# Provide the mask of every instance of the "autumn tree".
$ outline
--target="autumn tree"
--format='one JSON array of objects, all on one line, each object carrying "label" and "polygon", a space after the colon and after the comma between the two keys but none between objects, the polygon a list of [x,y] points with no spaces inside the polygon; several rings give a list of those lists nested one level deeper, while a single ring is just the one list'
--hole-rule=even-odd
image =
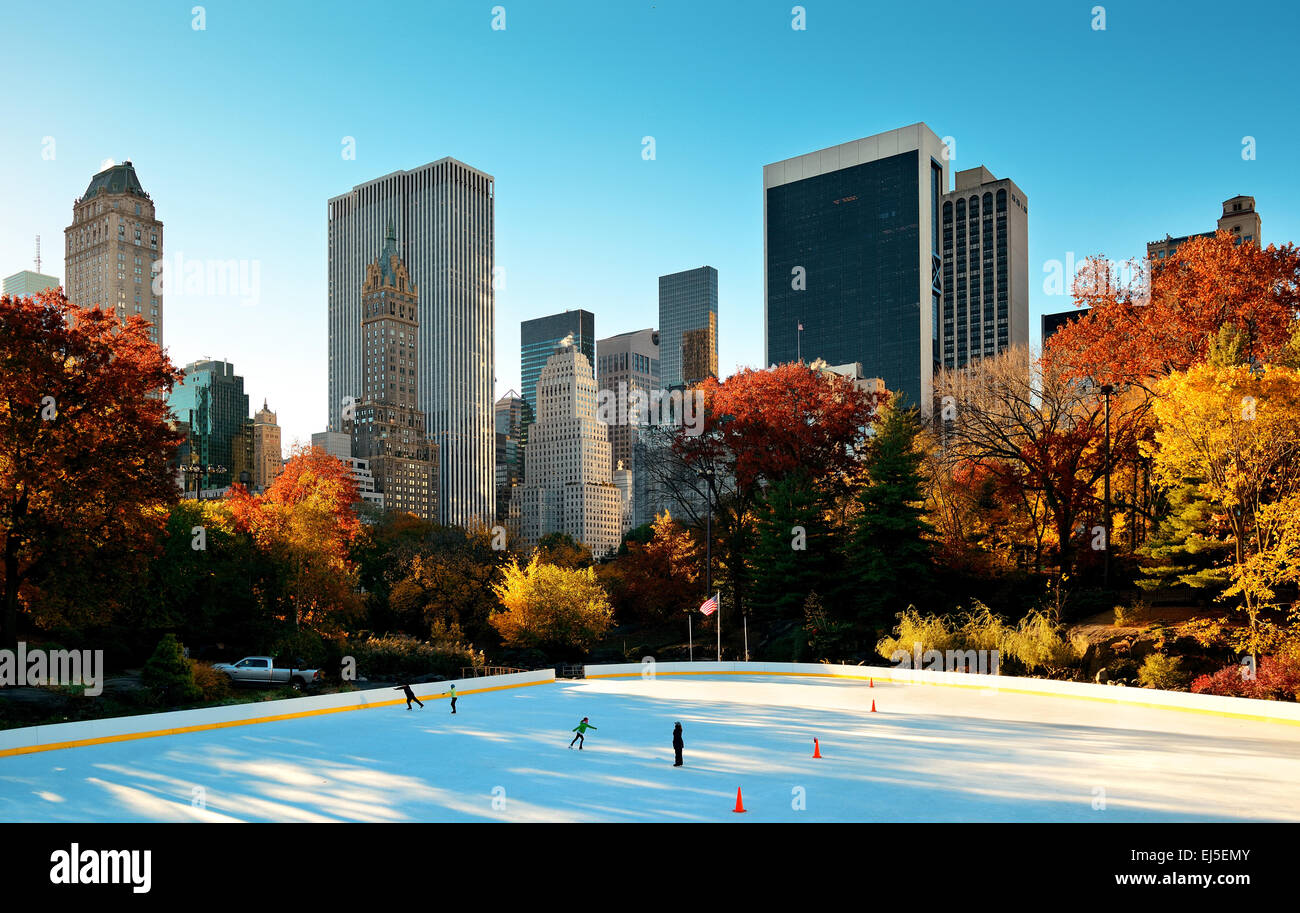
[{"label": "autumn tree", "polygon": [[[1068,378],[1048,357],[1033,359],[1023,347],[1015,347],[956,371],[944,371],[935,379],[935,394],[942,404],[941,419],[950,408],[954,417],[943,430],[943,458],[965,467],[981,466],[999,477],[999,484],[1041,496],[1043,506],[1052,518],[1060,568],[1063,574],[1072,570],[1080,533],[1075,530],[1085,519],[1102,520],[1099,488],[1107,470],[1105,400],[1097,387]],[[1137,458],[1138,442],[1146,436],[1149,398],[1137,387],[1116,392],[1111,401],[1110,463]]]},{"label": "autumn tree", "polygon": [[535,554],[525,566],[514,560],[505,566],[503,579],[492,588],[501,602],[502,611],[493,614],[490,620],[507,646],[547,651],[566,658],[576,658],[595,645],[613,623],[613,612],[606,593],[597,580],[593,567],[577,569],[541,564]]},{"label": "autumn tree", "polygon": [[277,581],[267,596],[273,613],[292,628],[306,627],[318,631],[332,631],[357,619],[360,605],[355,592],[357,573],[351,549],[360,531],[360,522],[352,508],[360,498],[345,464],[318,447],[297,449],[267,491],[254,497],[237,484],[226,497],[237,527],[251,533],[261,549],[271,555],[278,569]]},{"label": "autumn tree", "polygon": [[170,424],[165,395],[181,375],[148,336],[148,324],[137,316],[120,323],[110,312],[77,308],[59,291],[47,291],[30,298],[0,297],[0,549],[3,553],[3,607],[0,611],[0,643],[12,647],[17,641],[20,615],[41,606],[42,594],[90,592],[109,600],[103,582],[137,570],[166,519],[154,506],[175,501],[178,493],[169,463],[180,441]]},{"label": "autumn tree", "polygon": [[1280,365],[1232,364],[1230,358],[1219,357],[1165,377],[1158,385],[1154,411],[1158,422],[1153,468],[1159,483],[1171,488],[1199,478],[1201,492],[1227,526],[1232,549],[1231,583],[1223,597],[1239,597],[1252,631],[1257,631],[1260,613],[1273,606],[1276,587],[1295,578],[1291,552],[1300,548],[1293,519],[1300,510],[1300,371]]},{"label": "autumn tree", "polygon": [[710,378],[699,387],[704,407],[703,422],[695,429],[684,426],[654,429],[655,459],[649,461],[652,484],[669,494],[679,518],[703,533],[707,510],[711,508],[714,539],[715,580],[728,589],[736,607],[746,609],[752,592],[750,557],[755,544],[757,513],[764,489],[798,473],[829,493],[845,491],[882,396],[864,391],[848,378],[801,363],[789,363],[762,370],[744,369],[722,381]]},{"label": "autumn tree", "polygon": [[1089,310],[1053,334],[1045,348],[1067,378],[1092,380],[1096,384],[1137,385],[1151,389],[1160,377],[1186,369],[1205,359],[1211,341],[1223,326],[1242,334],[1247,358],[1257,362],[1272,360],[1293,336],[1295,315],[1300,308],[1300,251],[1292,244],[1263,248],[1253,243],[1238,244],[1228,231],[1185,241],[1171,257],[1136,269],[1127,281],[1116,275],[1116,268],[1102,257],[1087,260],[1072,287],[1075,304]]},{"label": "autumn tree", "polygon": [[634,621],[657,623],[672,623],[680,620],[680,614],[699,606],[703,572],[703,554],[695,537],[674,520],[669,511],[663,511],[647,528],[649,535],[645,543],[629,537],[625,542],[626,552],[614,561],[597,566],[597,576],[609,594],[619,622]]}]

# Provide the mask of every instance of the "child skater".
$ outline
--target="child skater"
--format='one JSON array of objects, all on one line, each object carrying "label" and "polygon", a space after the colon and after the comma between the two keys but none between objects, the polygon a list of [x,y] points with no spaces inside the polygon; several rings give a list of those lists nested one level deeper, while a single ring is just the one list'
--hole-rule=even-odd
[{"label": "child skater", "polygon": [[585,742],[584,733],[589,729],[594,730],[598,728],[589,724],[589,718],[584,717],[580,723],[572,731],[577,733],[568,748],[573,748],[574,741],[578,743],[579,750],[581,750]]}]

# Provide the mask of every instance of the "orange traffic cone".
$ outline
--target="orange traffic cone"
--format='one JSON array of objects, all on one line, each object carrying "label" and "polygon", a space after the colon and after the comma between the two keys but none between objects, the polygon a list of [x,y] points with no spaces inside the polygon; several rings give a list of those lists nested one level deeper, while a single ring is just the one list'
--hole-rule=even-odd
[{"label": "orange traffic cone", "polygon": [[869,688],[874,688],[874,683],[873,679],[869,679]]},{"label": "orange traffic cone", "polygon": [[815,759],[819,759],[823,756],[820,756],[818,739],[814,737],[814,754],[812,757]]},{"label": "orange traffic cone", "polygon": [[877,712],[875,702],[873,698],[871,709],[871,712]]},{"label": "orange traffic cone", "polygon": [[743,806],[742,801],[741,790],[738,786],[737,795],[737,799],[736,806],[733,812],[738,813],[744,813],[747,811]]}]

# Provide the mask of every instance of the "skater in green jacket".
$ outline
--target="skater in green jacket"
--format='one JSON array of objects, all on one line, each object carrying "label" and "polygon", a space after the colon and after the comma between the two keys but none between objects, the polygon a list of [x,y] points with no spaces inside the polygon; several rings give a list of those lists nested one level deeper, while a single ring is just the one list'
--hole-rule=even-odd
[{"label": "skater in green jacket", "polygon": [[574,742],[578,743],[579,750],[581,750],[585,741],[584,734],[588,729],[594,730],[598,728],[590,724],[588,718],[584,717],[582,721],[572,731],[578,733],[571,742],[569,748],[573,747]]}]

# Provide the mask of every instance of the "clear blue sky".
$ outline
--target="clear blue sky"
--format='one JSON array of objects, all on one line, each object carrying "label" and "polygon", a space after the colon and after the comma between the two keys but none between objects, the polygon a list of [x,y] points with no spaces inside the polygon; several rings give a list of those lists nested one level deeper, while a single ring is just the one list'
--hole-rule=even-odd
[{"label": "clear blue sky", "polygon": [[[1045,263],[1100,253],[1120,259],[1143,254],[1145,240],[1212,229],[1222,200],[1242,192],[1256,196],[1266,244],[1300,237],[1296,65],[1300,15],[1294,2],[1105,2],[1106,30],[1093,30],[1092,1],[882,3],[865,0],[805,0],[807,31],[791,29],[791,0],[601,0],[431,0],[379,3],[206,2],[206,30],[192,29],[191,1],[135,4],[3,4],[0,21],[7,54],[0,97],[0,276],[31,267],[33,235],[42,235],[45,271],[63,277],[63,235],[75,200],[104,159],[132,159],[166,226],[166,256],[260,261],[260,301],[167,294],[164,339],[176,364],[207,356],[233,360],[253,400],[278,410],[288,443],[326,425],[326,200],[365,180],[450,155],[496,176],[497,261],[506,274],[497,302],[497,390],[518,387],[519,320],[581,306],[595,312],[598,337],[657,324],[657,276],[708,263],[720,271],[720,369],[762,364],[761,167],[766,163],[919,121],[956,140],[956,169],[982,165],[1022,186],[1030,202],[1031,339],[1037,340],[1038,315],[1070,306],[1042,289]],[[657,159],[641,159],[645,135],[655,136]],[[344,136],[356,137],[356,160],[340,156]],[[497,4],[506,8],[505,31],[490,28]],[[1242,160],[1245,136],[1256,138],[1257,159]]]}]

